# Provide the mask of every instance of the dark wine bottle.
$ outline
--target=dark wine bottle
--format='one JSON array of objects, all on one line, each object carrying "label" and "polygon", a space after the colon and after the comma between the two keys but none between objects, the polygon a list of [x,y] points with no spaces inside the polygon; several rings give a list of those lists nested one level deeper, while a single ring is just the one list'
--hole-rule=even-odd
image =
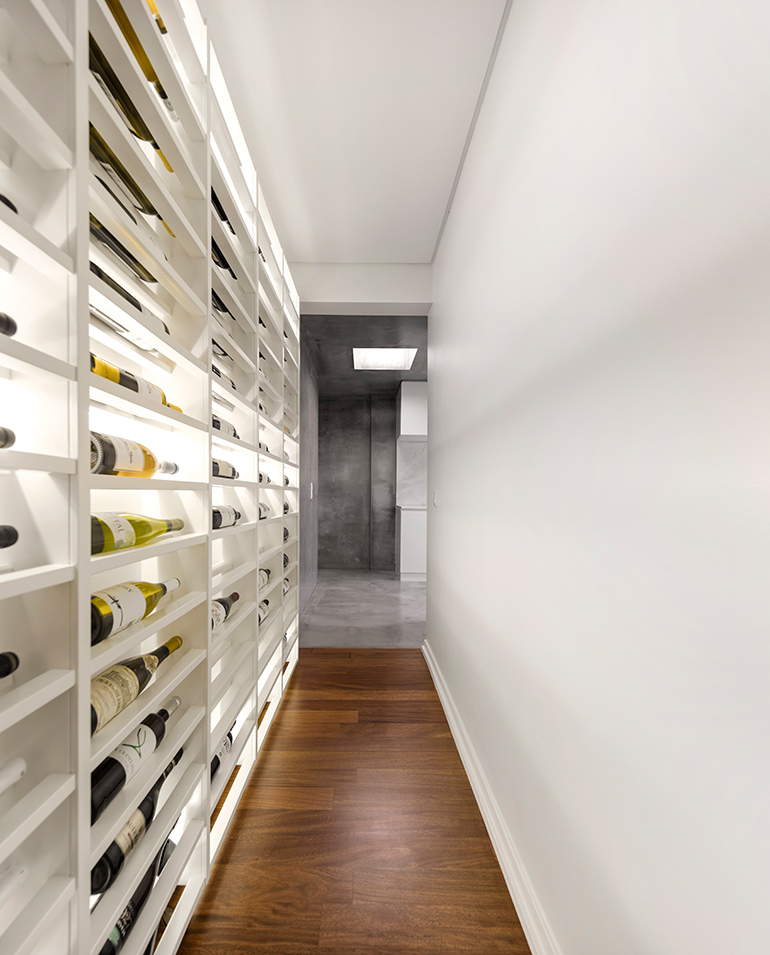
[{"label": "dark wine bottle", "polygon": [[213,530],[235,525],[241,517],[241,513],[236,508],[229,506],[222,505],[213,508]]},{"label": "dark wine bottle", "polygon": [[259,520],[264,520],[268,518],[271,513],[271,509],[268,504],[263,502],[259,502],[258,507],[258,512]]},{"label": "dark wine bottle", "polygon": [[232,749],[233,739],[233,731],[235,724],[234,722],[225,737],[221,741],[211,761],[210,768],[210,778],[213,779],[221,764],[221,762]]},{"label": "dark wine bottle", "polygon": [[288,528],[284,526],[283,531],[283,540],[284,542],[288,541],[290,537],[290,533]]},{"label": "dark wine bottle", "polygon": [[260,568],[258,572],[258,581],[260,589],[265,588],[268,584],[270,580],[271,574],[271,570],[268,568]]},{"label": "dark wine bottle", "polygon": [[220,358],[231,358],[228,352],[214,339],[212,339],[212,349],[215,355]]},{"label": "dark wine bottle", "polygon": [[100,950],[99,955],[116,955],[123,947],[148,899],[155,880],[156,872],[161,857],[162,849],[145,873],[114,927]]},{"label": "dark wine bottle", "polygon": [[233,605],[240,597],[239,593],[234,592],[228,596],[214,599],[211,603],[211,629],[213,630],[222,625],[229,615]]},{"label": "dark wine bottle", "polygon": [[288,514],[290,509],[289,503],[284,501],[283,506],[283,511],[284,515]]},{"label": "dark wine bottle", "polygon": [[126,860],[150,827],[155,815],[159,793],[163,784],[183,755],[181,748],[109,846],[91,871],[91,894],[103,893],[110,888],[117,878]]},{"label": "dark wine bottle", "polygon": [[160,664],[172,653],[183,645],[182,637],[175,636],[151,653],[121,661],[91,680],[91,735],[97,732],[135,700],[147,685]]},{"label": "dark wine bottle", "polygon": [[212,371],[215,376],[234,390],[238,391],[237,390],[235,383],[216,366],[212,364]]},{"label": "dark wine bottle", "polygon": [[19,658],[17,654],[10,651],[0,652],[0,678],[6,677],[13,673],[19,666]]},{"label": "dark wine bottle", "polygon": [[0,427],[0,448],[10,448],[15,442],[16,438],[15,434],[10,428]]},{"label": "dark wine bottle", "polygon": [[5,313],[0,312],[0,333],[10,337],[16,334],[17,326],[15,320]]},{"label": "dark wine bottle", "polygon": [[136,258],[94,215],[90,213],[90,231],[91,235],[128,267],[138,279],[147,284],[156,284],[157,280]]},{"label": "dark wine bottle", "polygon": [[165,737],[167,719],[174,713],[181,703],[179,697],[171,697],[158,712],[149,714],[129,736],[105,759],[96,768],[91,775],[91,824],[94,824],[125,785],[150,758]]},{"label": "dark wine bottle", "polygon": [[216,291],[212,288],[211,293],[212,306],[218,313],[229,315],[232,320],[235,321],[234,317],[222,300]]},{"label": "dark wine bottle", "polygon": [[282,583],[282,592],[284,596],[288,593],[291,585],[288,577],[284,577]]},{"label": "dark wine bottle", "polygon": [[212,186],[211,193],[211,202],[220,220],[227,225],[232,234],[235,235],[235,231],[226,213]]},{"label": "dark wine bottle", "polygon": [[289,486],[290,484],[290,480],[288,475],[285,475],[284,478],[284,486]]},{"label": "dark wine bottle", "polygon": [[211,244],[211,256],[213,261],[221,270],[229,272],[233,279],[237,281],[237,277],[215,240],[212,237]]},{"label": "dark wine bottle", "polygon": [[7,207],[14,213],[18,215],[18,210],[15,204],[4,195],[0,193],[0,202]]},{"label": "dark wine bottle", "polygon": [[[90,271],[132,305],[136,309],[140,312],[144,311],[141,303],[95,263],[89,262]],[[99,316],[104,322],[104,313],[100,313]],[[94,309],[93,306],[88,306],[93,314]],[[167,333],[168,330],[164,323]]]},{"label": "dark wine bottle", "polygon": [[221,418],[215,414],[212,414],[212,424],[213,428],[226,435],[239,439],[239,436],[235,427],[229,422]]},{"label": "dark wine bottle", "polygon": [[264,599],[259,602],[258,607],[258,623],[261,624],[265,620],[269,613],[269,599]]},{"label": "dark wine bottle", "polygon": [[10,547],[18,541],[18,533],[15,527],[8,525],[0,525],[0,548]]},{"label": "dark wine bottle", "polygon": [[213,477],[219,477],[233,480],[239,478],[239,472],[231,463],[218,459],[212,459],[212,471]]},{"label": "dark wine bottle", "polygon": [[264,442],[260,441],[258,443],[258,450],[261,452],[270,454],[269,453],[269,447]]},{"label": "dark wine bottle", "polygon": [[288,566],[290,562],[289,556],[285,553],[283,556],[283,567],[285,570]]}]

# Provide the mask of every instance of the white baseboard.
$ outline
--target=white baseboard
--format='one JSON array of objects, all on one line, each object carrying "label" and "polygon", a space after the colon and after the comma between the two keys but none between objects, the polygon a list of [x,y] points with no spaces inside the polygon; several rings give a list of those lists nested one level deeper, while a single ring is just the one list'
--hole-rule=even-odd
[{"label": "white baseboard", "polygon": [[409,582],[414,581],[426,581],[427,577],[426,573],[417,573],[402,572],[400,575],[400,580]]},{"label": "white baseboard", "polygon": [[544,912],[535,894],[512,837],[506,825],[442,673],[427,639],[422,649],[459,753],[468,777],[520,921],[533,955],[562,955]]}]

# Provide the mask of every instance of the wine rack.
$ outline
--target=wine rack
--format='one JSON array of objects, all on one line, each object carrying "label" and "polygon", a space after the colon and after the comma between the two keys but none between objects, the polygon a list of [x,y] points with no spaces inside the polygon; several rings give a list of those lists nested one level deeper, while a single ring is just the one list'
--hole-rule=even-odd
[{"label": "wine rack", "polygon": [[[0,0],[0,197],[0,280],[0,311],[16,320],[15,335],[0,334],[0,427],[12,430],[16,439],[0,451],[0,523],[17,528],[18,542],[0,550],[0,651],[18,654],[19,667],[0,681],[0,951],[9,955],[97,955],[150,866],[169,841],[174,846],[122,947],[125,955],[143,955],[171,899],[175,905],[154,950],[169,955],[177,950],[297,662],[299,547],[299,299],[204,22],[193,0]],[[174,695],[182,702],[168,719],[163,738],[91,826],[90,773]],[[150,653],[176,635],[184,641],[133,700],[91,737],[90,680],[127,659]],[[90,645],[91,594],[133,581],[169,581],[181,582],[153,611]],[[183,754],[160,789],[152,822],[103,896],[90,896],[91,871],[179,750]],[[124,514],[183,520],[184,526],[141,545],[91,555],[91,514]],[[178,469],[146,477],[90,471],[90,430],[139,443]],[[239,593],[224,622],[211,630],[210,601]],[[239,518],[213,530],[212,508],[234,508]],[[21,757],[27,772],[3,785],[3,769]]]}]

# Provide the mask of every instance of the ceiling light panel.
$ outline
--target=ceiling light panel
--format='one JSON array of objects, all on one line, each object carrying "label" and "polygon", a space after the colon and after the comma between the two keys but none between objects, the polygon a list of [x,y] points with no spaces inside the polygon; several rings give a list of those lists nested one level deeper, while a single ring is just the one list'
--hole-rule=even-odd
[{"label": "ceiling light panel", "polygon": [[405,371],[410,370],[417,352],[418,348],[353,348],[353,356],[354,368],[358,370],[390,370]]}]

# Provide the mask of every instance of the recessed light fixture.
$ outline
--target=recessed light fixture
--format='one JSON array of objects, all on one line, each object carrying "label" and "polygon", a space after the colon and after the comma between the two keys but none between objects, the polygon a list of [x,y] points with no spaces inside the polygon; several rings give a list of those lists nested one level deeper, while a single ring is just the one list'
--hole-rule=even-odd
[{"label": "recessed light fixture", "polygon": [[405,371],[410,370],[417,352],[418,348],[353,348],[353,356],[354,368],[358,370],[396,370]]}]

